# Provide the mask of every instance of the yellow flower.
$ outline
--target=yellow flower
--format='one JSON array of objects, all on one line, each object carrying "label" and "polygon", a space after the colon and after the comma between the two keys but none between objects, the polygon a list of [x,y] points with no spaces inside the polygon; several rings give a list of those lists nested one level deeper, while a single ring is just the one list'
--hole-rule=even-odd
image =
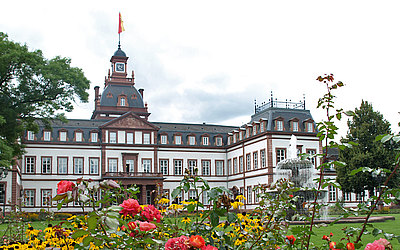
[{"label": "yellow flower", "polygon": [[171,210],[176,210],[183,209],[183,205],[173,204],[172,204],[167,208]]},{"label": "yellow flower", "polygon": [[240,200],[238,201],[243,201],[247,199],[242,195],[238,195],[237,197],[236,195],[236,199]]},{"label": "yellow flower", "polygon": [[190,223],[191,221],[191,219],[187,217],[186,217],[182,219],[182,222],[186,223]]},{"label": "yellow flower", "polygon": [[234,201],[236,202],[231,203],[231,205],[233,209],[237,209],[245,204],[239,201]]},{"label": "yellow flower", "polygon": [[163,204],[167,204],[171,201],[170,200],[165,198],[161,198],[158,202],[158,203]]},{"label": "yellow flower", "polygon": [[221,223],[216,227],[221,228],[223,228],[225,225],[225,223]]}]

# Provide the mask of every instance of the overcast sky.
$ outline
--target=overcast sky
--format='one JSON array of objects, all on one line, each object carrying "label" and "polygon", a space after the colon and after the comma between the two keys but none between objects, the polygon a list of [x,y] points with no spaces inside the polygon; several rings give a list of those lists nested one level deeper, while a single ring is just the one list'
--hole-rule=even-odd
[{"label": "overcast sky", "polygon": [[[94,107],[94,86],[104,87],[104,79],[110,67],[110,59],[118,46],[118,13],[121,12],[125,30],[121,35],[121,47],[129,57],[128,71],[135,70],[136,88],[145,88],[144,97],[149,107],[151,121],[165,121],[199,123],[203,122],[228,125],[241,125],[248,122],[254,111],[254,100],[260,103],[269,99],[271,90],[279,100],[290,99],[295,102],[306,98],[306,108],[310,109],[316,121],[323,119],[324,112],[316,110],[317,99],[325,93],[322,84],[316,81],[317,76],[332,72],[336,78],[347,85],[337,92],[336,106],[348,110],[360,106],[362,99],[369,101],[392,125],[392,130],[399,131],[397,124],[400,120],[399,90],[400,48],[400,1],[394,1],[224,1],[171,1],[14,1],[3,2],[1,6],[0,31],[7,33],[12,40],[26,44],[33,49],[41,49],[48,59],[58,55],[71,58],[73,66],[82,68],[87,78],[91,81],[90,100],[88,104],[77,103],[75,111],[67,116],[71,118],[89,119]],[[347,131],[342,123],[341,135]]]}]

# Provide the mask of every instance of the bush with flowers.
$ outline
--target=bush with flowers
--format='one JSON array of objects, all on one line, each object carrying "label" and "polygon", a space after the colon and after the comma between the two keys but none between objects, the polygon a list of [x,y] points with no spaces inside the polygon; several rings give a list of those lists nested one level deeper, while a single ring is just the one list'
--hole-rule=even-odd
[{"label": "bush with flowers", "polygon": [[[224,187],[210,187],[207,181],[197,175],[197,168],[191,172],[186,168],[185,175],[179,185],[171,194],[173,200],[183,192],[188,193],[190,189],[195,191],[195,198],[169,205],[171,201],[159,194],[154,205],[139,204],[136,195],[139,191],[136,187],[125,188],[112,180],[106,180],[96,185],[90,180],[79,179],[76,183],[69,181],[61,181],[58,185],[57,195],[52,199],[58,202],[58,209],[68,202],[80,202],[83,214],[70,217],[60,225],[50,226],[42,232],[29,227],[27,234],[28,240],[24,243],[7,243],[9,248],[18,245],[21,249],[28,246],[38,249],[54,248],[67,249],[148,249],[185,250],[200,249],[205,250],[228,249],[345,249],[349,250],[362,248],[361,238],[365,233],[370,233],[377,237],[382,234],[388,240],[400,237],[385,233],[371,225],[367,228],[368,219],[380,199],[388,203],[400,194],[399,189],[389,189],[384,184],[379,197],[371,197],[368,203],[364,203],[354,210],[343,209],[342,218],[362,212],[367,212],[366,221],[358,228],[343,229],[344,235],[339,241],[333,241],[333,235],[324,236],[324,245],[316,246],[311,240],[316,218],[324,205],[317,202],[318,193],[329,185],[337,185],[331,180],[324,178],[324,168],[331,168],[333,164],[343,164],[339,162],[325,162],[319,168],[318,188],[306,190],[314,193],[315,199],[309,203],[310,214],[299,216],[296,212],[297,191],[305,189],[294,187],[290,180],[282,179],[270,185],[259,185],[255,190],[260,205],[252,211],[241,211],[245,201],[243,195],[233,196],[230,190]],[[332,141],[337,129],[333,119],[340,119],[345,112],[337,108],[334,115],[331,114],[334,99],[333,90],[342,86],[341,82],[334,83],[332,74],[316,79],[326,85],[328,92],[319,100],[318,107],[325,109],[327,114],[327,120],[317,124],[320,139],[324,144],[324,149],[331,147],[343,147]],[[364,244],[365,249],[392,249],[389,241],[382,238],[373,242]],[[305,222],[301,225],[289,227],[292,216],[293,210],[296,218]],[[380,139],[399,141],[400,137],[389,135]],[[207,204],[203,204],[199,199],[205,192],[208,199]],[[95,194],[101,191],[101,199],[95,200]],[[386,184],[396,171],[397,167],[387,178]],[[326,154],[313,157],[326,157]],[[399,154],[395,162],[399,163]]]}]

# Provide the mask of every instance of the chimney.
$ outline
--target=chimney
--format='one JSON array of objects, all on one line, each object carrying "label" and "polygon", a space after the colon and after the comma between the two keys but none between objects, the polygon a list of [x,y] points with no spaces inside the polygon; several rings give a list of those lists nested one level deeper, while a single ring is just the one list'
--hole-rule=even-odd
[{"label": "chimney", "polygon": [[95,100],[94,98],[95,102],[95,107],[97,107],[100,103],[99,88],[100,88],[99,86],[95,86],[94,88],[95,92]]},{"label": "chimney", "polygon": [[142,97],[143,100],[144,98],[144,89],[140,89],[138,90]]}]

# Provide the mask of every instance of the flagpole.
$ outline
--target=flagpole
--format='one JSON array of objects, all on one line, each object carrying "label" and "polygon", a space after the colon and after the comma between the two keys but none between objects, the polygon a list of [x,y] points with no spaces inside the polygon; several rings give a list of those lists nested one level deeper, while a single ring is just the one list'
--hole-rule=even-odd
[{"label": "flagpole", "polygon": [[120,50],[120,33],[118,34],[119,36],[119,40],[118,47]]}]

